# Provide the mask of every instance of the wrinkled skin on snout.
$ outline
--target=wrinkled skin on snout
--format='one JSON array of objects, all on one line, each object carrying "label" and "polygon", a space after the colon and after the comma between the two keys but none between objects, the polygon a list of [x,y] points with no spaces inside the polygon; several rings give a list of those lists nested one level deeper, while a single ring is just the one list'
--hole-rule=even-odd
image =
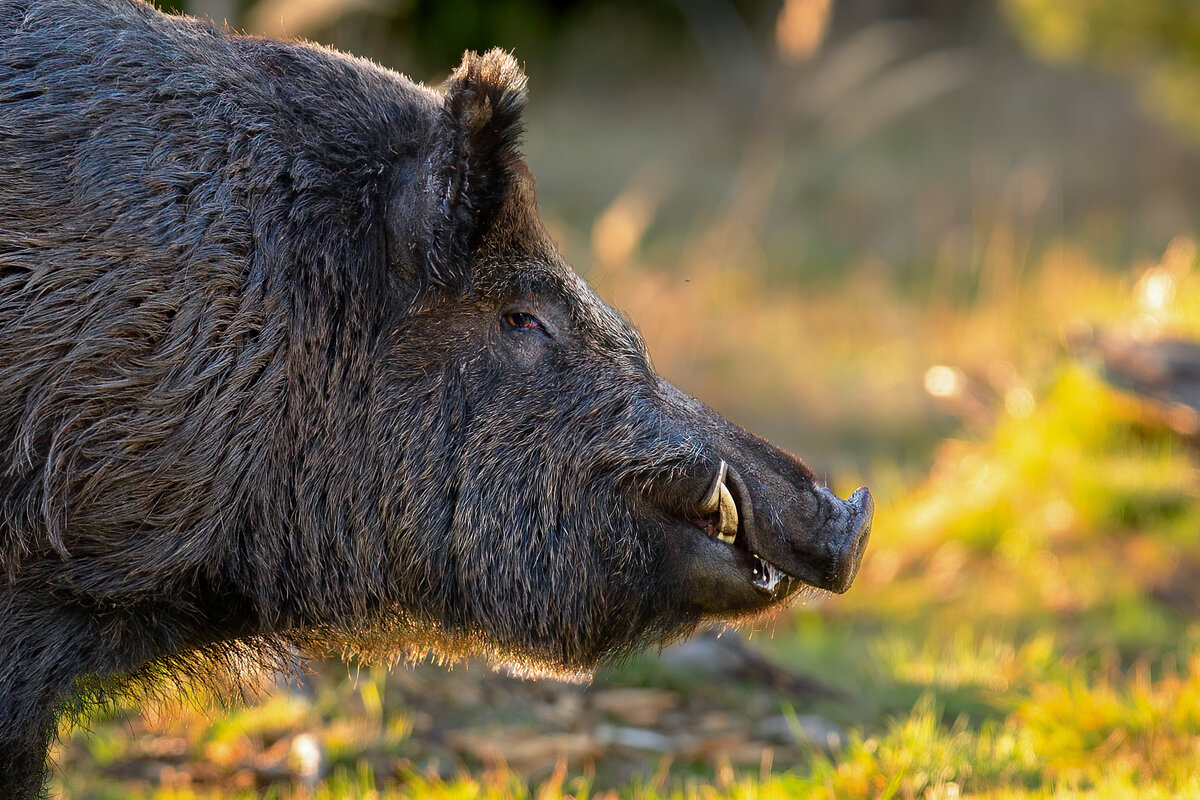
[{"label": "wrinkled skin on snout", "polygon": [[741,619],[780,605],[804,585],[841,593],[852,582],[871,528],[872,502],[865,489],[838,500],[798,461],[726,420],[655,375],[640,336],[565,264],[538,220],[533,180],[517,149],[526,83],[514,59],[500,51],[468,56],[443,87],[431,90],[373,65],[308,45],[239,37],[126,0],[33,0],[0,5],[0,797],[34,797],[59,713],[73,702],[95,701],[113,687],[181,670],[194,678],[216,663],[293,662],[293,652],[345,648],[383,657],[432,650],[453,657],[477,653],[537,671],[584,673],[606,659],[690,633],[703,620]]}]

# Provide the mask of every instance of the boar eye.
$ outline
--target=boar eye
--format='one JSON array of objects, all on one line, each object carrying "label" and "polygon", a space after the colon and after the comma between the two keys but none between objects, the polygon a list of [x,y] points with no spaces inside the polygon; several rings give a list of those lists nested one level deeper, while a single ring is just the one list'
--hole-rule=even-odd
[{"label": "boar eye", "polygon": [[531,314],[523,312],[512,312],[505,315],[504,320],[507,325],[513,328],[544,331],[544,328],[537,318]]}]

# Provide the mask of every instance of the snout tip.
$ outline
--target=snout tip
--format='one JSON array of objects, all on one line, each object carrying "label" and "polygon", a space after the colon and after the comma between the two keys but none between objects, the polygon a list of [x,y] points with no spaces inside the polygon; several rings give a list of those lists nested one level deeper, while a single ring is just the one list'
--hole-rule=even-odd
[{"label": "snout tip", "polygon": [[844,534],[840,544],[840,550],[832,562],[825,588],[832,592],[840,594],[849,589],[856,576],[870,536],[874,511],[874,501],[868,488],[862,487],[855,491],[845,503],[849,513]]}]

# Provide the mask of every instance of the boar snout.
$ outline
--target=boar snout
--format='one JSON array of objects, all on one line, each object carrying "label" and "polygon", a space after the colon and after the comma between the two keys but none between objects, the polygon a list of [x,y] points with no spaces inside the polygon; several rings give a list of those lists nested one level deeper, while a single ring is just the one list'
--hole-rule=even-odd
[{"label": "boar snout", "polygon": [[870,491],[865,487],[860,487],[846,500],[842,500],[823,486],[821,490],[829,499],[832,506],[838,510],[838,516],[828,527],[828,545],[821,553],[814,553],[807,537],[802,532],[794,549],[811,554],[807,556],[816,565],[825,564],[822,579],[812,581],[815,586],[838,594],[845,592],[856,577],[870,534],[873,520],[874,502]]},{"label": "boar snout", "polygon": [[789,593],[801,583],[835,593],[844,593],[854,581],[870,534],[874,505],[870,491],[863,486],[844,501],[823,485],[788,486],[784,493],[764,481],[754,481],[754,489],[723,459],[698,506],[707,535],[735,550],[749,569],[750,584],[770,597]]},{"label": "boar snout", "polygon": [[776,605],[806,586],[834,593],[847,592],[857,574],[872,528],[874,503],[869,489],[859,488],[846,500],[834,495],[800,460],[744,430],[665,381],[659,394],[669,423],[660,427],[669,443],[685,442],[702,458],[654,483],[647,499],[671,520],[666,540],[681,586],[683,604],[703,615],[750,615]]},{"label": "boar snout", "polygon": [[772,595],[794,591],[798,583],[835,593],[844,593],[854,580],[870,535],[875,504],[870,491],[864,487],[854,492],[849,499],[843,500],[826,487],[811,481],[807,470],[784,470],[785,475],[767,473],[741,480],[733,469],[728,469],[745,516],[741,546],[750,553],[755,587]]}]

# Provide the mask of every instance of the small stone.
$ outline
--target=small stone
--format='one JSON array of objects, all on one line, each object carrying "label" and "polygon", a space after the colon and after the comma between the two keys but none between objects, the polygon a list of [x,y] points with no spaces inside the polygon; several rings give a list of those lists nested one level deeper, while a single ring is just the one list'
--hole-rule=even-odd
[{"label": "small stone", "polygon": [[809,714],[792,717],[780,715],[766,719],[761,724],[759,729],[760,735],[774,742],[788,744],[806,744],[817,747],[830,754],[840,750],[845,739],[845,733],[839,726],[818,715]]},{"label": "small stone", "polygon": [[595,736],[597,741],[605,745],[657,752],[672,752],[675,748],[675,744],[671,738],[658,732],[636,728],[601,724],[596,727]]},{"label": "small stone", "polygon": [[676,692],[646,688],[626,688],[618,689],[597,690],[590,695],[593,707],[633,727],[651,727],[659,725],[664,714],[677,709],[681,702],[681,696]]}]

